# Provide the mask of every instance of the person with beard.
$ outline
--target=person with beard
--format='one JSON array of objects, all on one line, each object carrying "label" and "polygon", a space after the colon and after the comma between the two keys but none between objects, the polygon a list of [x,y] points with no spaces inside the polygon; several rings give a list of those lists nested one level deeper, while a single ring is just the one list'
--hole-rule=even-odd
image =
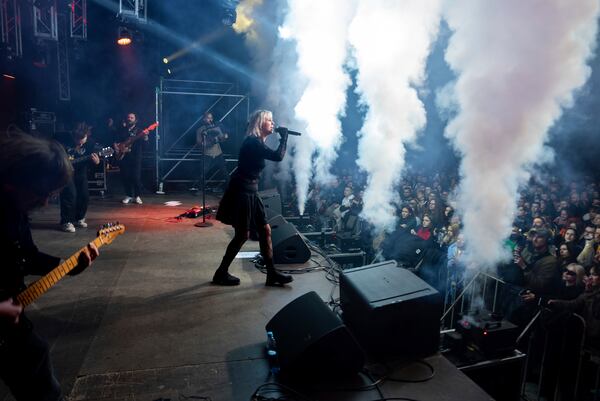
[{"label": "person with beard", "polygon": [[[26,288],[24,279],[26,275],[44,275],[60,264],[60,258],[40,252],[33,241],[29,223],[28,212],[38,207],[45,206],[52,195],[57,193],[72,178],[73,168],[62,146],[56,142],[21,134],[13,136],[0,138],[0,251],[4,260],[0,269],[0,377],[8,387],[17,401],[52,401],[63,400],[59,384],[54,375],[49,355],[48,344],[33,330],[33,326],[24,313],[22,306],[15,297]],[[77,274],[89,266],[98,255],[98,248],[91,242],[81,254],[77,265],[69,275]]]},{"label": "person with beard", "polygon": [[550,253],[548,241],[550,234],[546,229],[530,230],[531,246],[526,247],[521,251],[515,251],[515,264],[522,269],[524,287],[528,290],[541,296],[548,296],[555,295],[558,286],[558,282],[560,275],[557,265],[557,258]]},{"label": "person with beard", "polygon": [[[142,158],[143,142],[135,140],[132,144],[129,151],[126,152],[123,159],[118,163],[126,197],[122,201],[123,204],[128,204],[133,201],[141,205],[143,202],[141,198],[142,188],[141,178]],[[142,134],[142,129],[137,126],[138,121],[135,113],[128,113],[126,120],[123,124],[122,128],[116,133],[117,137],[114,145],[116,152],[120,151],[118,144],[128,140],[130,138],[135,138]],[[148,141],[148,134],[143,135],[144,141]]]}]

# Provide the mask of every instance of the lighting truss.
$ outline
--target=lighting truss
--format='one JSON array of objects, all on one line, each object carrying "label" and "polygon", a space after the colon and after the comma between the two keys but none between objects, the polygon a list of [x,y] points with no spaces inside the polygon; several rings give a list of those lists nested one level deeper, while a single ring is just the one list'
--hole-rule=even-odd
[{"label": "lighting truss", "polygon": [[125,20],[130,19],[134,20],[138,22],[147,23],[147,0],[119,0],[119,16]]},{"label": "lighting truss", "polygon": [[68,45],[66,21],[66,15],[62,14],[59,16],[60,22],[60,26],[59,39],[57,45],[57,56],[58,84],[59,100],[64,101],[71,101],[70,90],[70,82],[68,49]]},{"label": "lighting truss", "polygon": [[58,41],[57,10],[56,0],[52,0],[38,5],[33,1],[34,31],[34,36],[38,38]]},{"label": "lighting truss", "polygon": [[70,11],[70,37],[72,38],[84,40],[87,39],[87,0],[73,0],[69,3]]},{"label": "lighting truss", "polygon": [[21,24],[20,11],[20,3],[16,0],[1,0],[0,7],[1,37],[2,43],[6,44],[11,49],[12,53],[15,57],[22,57],[22,46]]}]

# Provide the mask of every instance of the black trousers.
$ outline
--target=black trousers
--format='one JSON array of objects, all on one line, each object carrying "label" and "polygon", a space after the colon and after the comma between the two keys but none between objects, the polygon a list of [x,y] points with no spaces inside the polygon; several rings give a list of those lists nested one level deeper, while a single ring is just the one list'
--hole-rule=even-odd
[{"label": "black trousers", "polygon": [[17,335],[12,337],[4,346],[0,347],[0,377],[8,387],[17,401],[54,401],[63,400],[59,383],[54,375],[47,343],[30,329],[21,331]]},{"label": "black trousers", "polygon": [[61,219],[60,223],[63,224],[70,222],[74,222],[85,218],[89,202],[89,195],[87,173],[80,173],[76,172],[72,179],[63,189],[60,194],[60,205]]},{"label": "black trousers", "polygon": [[141,175],[142,160],[141,153],[134,153],[132,152],[123,159],[120,164],[121,177],[124,189],[125,195],[131,197],[141,196],[142,192]]}]

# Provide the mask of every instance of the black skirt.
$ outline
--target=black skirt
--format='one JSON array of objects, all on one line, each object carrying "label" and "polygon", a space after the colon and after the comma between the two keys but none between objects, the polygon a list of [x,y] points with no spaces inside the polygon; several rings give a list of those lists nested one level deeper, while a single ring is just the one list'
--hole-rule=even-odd
[{"label": "black skirt", "polygon": [[216,219],[228,225],[231,225],[237,229],[246,230],[255,230],[267,224],[264,205],[257,191],[248,191],[231,181],[220,202],[216,216]]}]

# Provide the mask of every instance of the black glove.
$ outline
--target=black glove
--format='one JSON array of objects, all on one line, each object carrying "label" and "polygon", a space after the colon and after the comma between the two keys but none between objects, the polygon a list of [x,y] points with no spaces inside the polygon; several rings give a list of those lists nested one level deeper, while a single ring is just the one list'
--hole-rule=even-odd
[{"label": "black glove", "polygon": [[277,133],[279,133],[281,138],[287,138],[289,134],[288,131],[288,129],[284,127],[277,127],[276,130]]}]

